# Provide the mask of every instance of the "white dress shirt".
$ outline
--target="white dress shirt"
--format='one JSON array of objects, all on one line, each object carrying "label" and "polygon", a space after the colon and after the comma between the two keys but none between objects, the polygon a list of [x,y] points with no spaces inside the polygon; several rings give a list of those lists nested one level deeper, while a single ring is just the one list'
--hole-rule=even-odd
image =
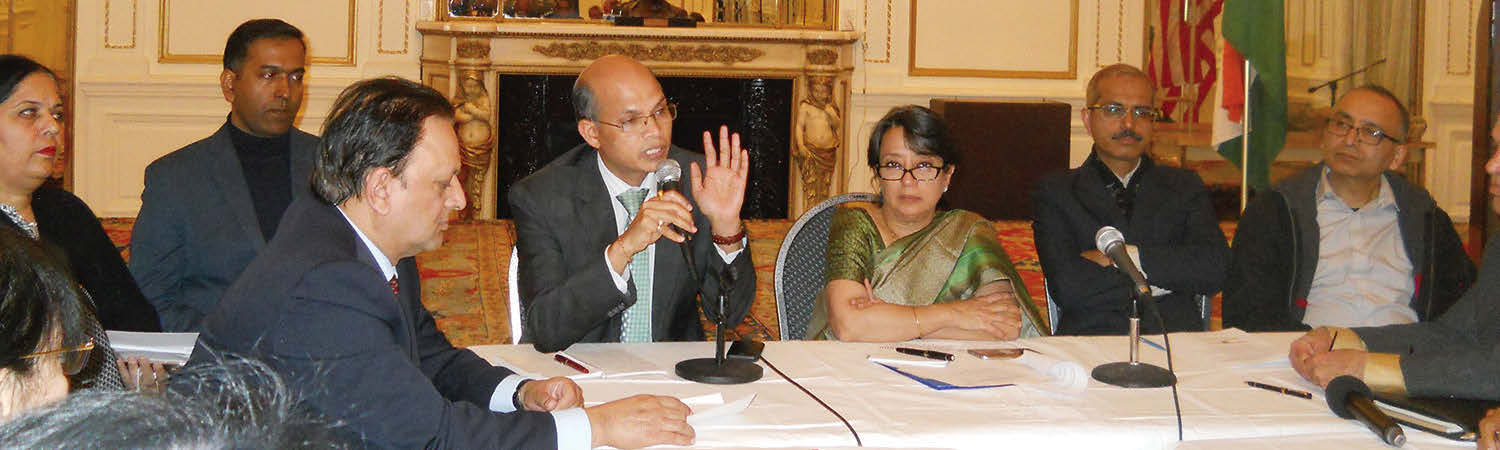
[{"label": "white dress shirt", "polygon": [[1317,192],[1317,220],[1320,235],[1319,256],[1308,296],[1303,322],[1311,326],[1364,327],[1417,322],[1418,316],[1409,304],[1415,289],[1413,266],[1407,254],[1398,223],[1399,210],[1388,182],[1383,175],[1377,197],[1357,210],[1350,208],[1329,186],[1326,167]]},{"label": "white dress shirt", "polygon": [[[589,449],[592,443],[591,428],[586,412],[581,408],[550,412],[553,415],[559,449]],[[508,413],[516,411],[513,399],[521,383],[530,379],[513,374],[506,377],[496,386],[488,406],[491,411],[502,413]],[[373,256],[385,279],[390,280],[397,276],[396,268],[388,258],[339,207],[340,213],[354,230],[367,249]]]}]

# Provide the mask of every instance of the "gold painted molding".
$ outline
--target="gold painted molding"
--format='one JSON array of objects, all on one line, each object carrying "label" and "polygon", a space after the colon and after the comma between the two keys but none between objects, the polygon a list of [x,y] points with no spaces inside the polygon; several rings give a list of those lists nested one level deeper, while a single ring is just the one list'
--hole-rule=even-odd
[{"label": "gold painted molding", "polygon": [[1068,68],[1064,71],[1027,71],[916,67],[917,55],[916,49],[917,37],[917,14],[918,0],[910,0],[910,18],[908,64],[908,75],[914,76],[1003,78],[1024,79],[1077,79],[1078,19],[1079,9],[1078,0],[1071,0],[1071,10],[1069,26]]},{"label": "gold painted molding", "polygon": [[[169,22],[170,0],[160,0],[159,21],[159,53],[158,62],[163,63],[196,63],[209,64],[222,62],[223,54],[172,54],[169,49]],[[346,56],[340,57],[310,57],[309,62],[315,64],[347,66],[355,66],[356,8],[357,0],[348,0],[348,23]]]},{"label": "gold painted molding", "polygon": [[116,45],[110,43],[111,28],[110,15],[111,6],[114,0],[106,0],[104,10],[104,47],[110,49],[131,49],[135,48],[137,40],[137,28],[138,0],[130,0],[131,15],[130,28],[130,38],[128,44]]},{"label": "gold painted molding", "polygon": [[488,59],[491,50],[490,41],[482,39],[460,39],[456,46],[456,52],[459,58],[474,59]]},{"label": "gold painted molding", "polygon": [[818,48],[807,51],[807,59],[809,64],[818,65],[833,65],[838,61],[839,55],[835,50],[827,48]]},{"label": "gold painted molding", "polygon": [[697,61],[730,65],[752,61],[764,55],[764,51],[756,48],[730,45],[679,45],[661,44],[648,46],[639,44],[603,43],[595,41],[566,43],[556,42],[546,45],[536,45],[532,47],[534,52],[546,56],[566,59],[570,61],[591,60],[610,54],[621,54],[640,61],[686,62]]},{"label": "gold painted molding", "polygon": [[411,27],[410,14],[411,7],[406,0],[401,1],[403,17],[402,28],[402,45],[400,50],[387,50],[384,46],[384,33],[385,7],[386,0],[378,0],[377,35],[377,52],[383,54],[406,54],[409,50],[409,40]]}]

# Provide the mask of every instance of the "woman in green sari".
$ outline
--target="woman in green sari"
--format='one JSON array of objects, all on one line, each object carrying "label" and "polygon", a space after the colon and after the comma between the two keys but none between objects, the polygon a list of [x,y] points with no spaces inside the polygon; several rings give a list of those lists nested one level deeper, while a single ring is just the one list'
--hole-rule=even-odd
[{"label": "woman in green sari", "polygon": [[957,152],[942,120],[926,107],[910,105],[893,109],[875,127],[870,140],[868,162],[879,178],[880,203],[848,203],[835,209],[829,236],[826,288],[817,300],[807,334],[811,339],[835,339],[847,341],[901,341],[919,338],[979,340],[1008,340],[1045,334],[1040,315],[997,238],[993,224],[974,213],[961,210],[938,211],[937,205],[957,168]]}]

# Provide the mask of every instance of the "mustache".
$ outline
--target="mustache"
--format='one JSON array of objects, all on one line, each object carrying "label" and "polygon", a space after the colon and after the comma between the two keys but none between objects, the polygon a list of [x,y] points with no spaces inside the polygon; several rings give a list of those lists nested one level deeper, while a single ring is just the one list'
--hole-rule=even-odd
[{"label": "mustache", "polygon": [[1144,139],[1141,135],[1130,129],[1125,129],[1116,134],[1111,138],[1116,140],[1129,137],[1129,138],[1133,138],[1139,141],[1143,141]]}]

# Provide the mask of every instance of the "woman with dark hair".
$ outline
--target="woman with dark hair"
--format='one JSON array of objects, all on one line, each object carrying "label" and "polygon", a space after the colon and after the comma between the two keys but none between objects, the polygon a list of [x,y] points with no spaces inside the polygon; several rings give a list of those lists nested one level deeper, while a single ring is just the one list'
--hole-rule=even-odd
[{"label": "woman with dark hair", "polygon": [[928,108],[910,105],[894,108],[873,128],[868,151],[868,165],[876,172],[880,201],[874,204],[852,203],[839,206],[833,214],[827,253],[826,288],[819,297],[806,335],[813,339],[836,339],[848,341],[901,341],[919,338],[979,340],[1008,340],[1045,334],[1039,314],[1001,244],[991,223],[975,213],[961,210],[938,210],[938,204],[958,166],[958,153],[943,121]]},{"label": "woman with dark hair", "polygon": [[[140,292],[119,253],[94,214],[82,200],[64,190],[45,185],[57,156],[63,129],[63,108],[56,77],[49,69],[23,55],[0,55],[0,227],[18,231],[39,244],[48,258],[69,273],[83,289],[89,309],[98,313],[89,319],[96,344],[108,347],[102,329],[157,332],[162,331],[155,310]],[[92,385],[113,388],[122,387],[112,351],[95,352],[95,356],[82,376],[75,380],[75,386]],[[143,361],[133,361],[127,370],[148,381],[163,377],[160,365],[145,366]]]},{"label": "woman with dark hair", "polygon": [[49,69],[24,56],[4,55],[0,57],[0,226],[17,229],[34,239],[42,241],[83,286],[97,304],[100,324],[106,329],[132,331],[161,331],[156,312],[140,292],[117,250],[88,206],[68,191],[45,185],[62,142],[63,106],[55,76]]},{"label": "woman with dark hair", "polygon": [[10,228],[0,227],[0,331],[0,398],[0,421],[21,411],[54,402],[64,396],[69,390],[68,376],[77,375],[85,366],[95,344],[88,334],[89,324],[93,319],[80,291],[65,270],[55,264],[35,241]]}]

